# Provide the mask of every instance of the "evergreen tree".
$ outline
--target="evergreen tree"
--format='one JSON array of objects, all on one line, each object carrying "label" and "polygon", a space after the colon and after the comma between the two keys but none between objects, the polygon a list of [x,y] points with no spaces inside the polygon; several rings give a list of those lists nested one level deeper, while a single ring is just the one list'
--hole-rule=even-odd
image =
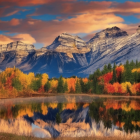
[{"label": "evergreen tree", "polygon": [[64,84],[64,92],[68,91],[68,85],[66,81]]},{"label": "evergreen tree", "polygon": [[64,83],[61,75],[60,78],[58,80],[57,93],[64,93]]},{"label": "evergreen tree", "polygon": [[108,72],[108,68],[107,65],[104,65],[104,67],[102,73],[102,74],[106,74]]},{"label": "evergreen tree", "polygon": [[138,60],[136,60],[136,68],[138,68],[139,67]]},{"label": "evergreen tree", "polygon": [[129,61],[127,59],[125,66],[125,82],[128,81],[132,83],[133,82],[132,78],[131,67]]},{"label": "evergreen tree", "polygon": [[80,85],[82,94],[83,93],[85,93],[85,88],[84,83],[82,79],[80,79]]},{"label": "evergreen tree", "polygon": [[133,70],[131,69],[135,68],[135,64],[133,60],[132,60],[130,64],[130,69]]},{"label": "evergreen tree", "polygon": [[112,84],[116,82],[117,82],[116,69],[116,64],[114,62],[113,71],[113,76],[111,82]]},{"label": "evergreen tree", "polygon": [[49,80],[48,80],[46,84],[44,85],[44,89],[47,93],[48,92],[51,86]]},{"label": "evergreen tree", "polygon": [[75,92],[77,93],[81,93],[81,87],[79,81],[77,79],[75,87]]},{"label": "evergreen tree", "polygon": [[109,62],[108,67],[108,71],[111,72],[112,70],[112,66]]}]

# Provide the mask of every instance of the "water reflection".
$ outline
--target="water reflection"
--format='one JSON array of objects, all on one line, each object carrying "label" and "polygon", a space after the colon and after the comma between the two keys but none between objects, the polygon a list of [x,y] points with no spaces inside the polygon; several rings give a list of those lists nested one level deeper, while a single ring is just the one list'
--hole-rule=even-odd
[{"label": "water reflection", "polygon": [[68,97],[65,102],[57,102],[53,103],[45,102],[37,102],[25,103],[15,104],[11,102],[2,105],[0,111],[0,132],[14,133],[20,135],[32,136],[44,138],[56,137],[60,136],[61,137],[71,137],[94,136],[110,136],[130,138],[140,138],[140,100],[132,99],[98,99],[91,102],[78,102],[75,97]]}]

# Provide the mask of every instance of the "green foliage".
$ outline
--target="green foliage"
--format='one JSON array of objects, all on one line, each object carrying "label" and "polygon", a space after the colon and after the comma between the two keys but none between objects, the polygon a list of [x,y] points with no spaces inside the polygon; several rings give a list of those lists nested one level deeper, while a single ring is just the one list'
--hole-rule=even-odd
[{"label": "green foliage", "polygon": [[12,81],[12,87],[13,87],[19,91],[23,89],[22,85],[21,84],[21,83],[18,78],[13,78]]},{"label": "green foliage", "polygon": [[108,67],[108,71],[111,72],[112,70],[112,66],[109,62]]},{"label": "green foliage", "polygon": [[112,83],[117,82],[116,69],[116,64],[114,62],[113,71],[113,76],[111,82]]},{"label": "green foliage", "polygon": [[56,115],[56,123],[59,124],[61,123],[61,117],[59,111]]},{"label": "green foliage", "polygon": [[105,64],[103,69],[102,74],[106,74],[109,70],[108,71],[108,66],[106,65]]},{"label": "green foliage", "polygon": [[37,79],[39,80],[33,80],[31,83],[30,88],[35,91],[38,91],[41,86],[41,79]]},{"label": "green foliage", "polygon": [[64,83],[61,75],[60,78],[58,80],[57,93],[64,93]]},{"label": "green foliage", "polygon": [[68,85],[66,81],[64,84],[64,92],[68,91]]},{"label": "green foliage", "polygon": [[2,84],[5,84],[6,82],[6,77],[4,75],[1,79]]},{"label": "green foliage", "polygon": [[44,86],[44,90],[47,92],[48,92],[51,86],[50,82],[48,80],[47,82]]},{"label": "green foliage", "polygon": [[76,81],[75,90],[76,93],[81,93],[81,86],[78,80]]},{"label": "green foliage", "polygon": [[34,76],[37,78],[42,78],[42,74],[40,73],[38,73]]},{"label": "green foliage", "polygon": [[84,83],[82,79],[80,79],[80,83],[81,91],[83,94],[85,91]]}]

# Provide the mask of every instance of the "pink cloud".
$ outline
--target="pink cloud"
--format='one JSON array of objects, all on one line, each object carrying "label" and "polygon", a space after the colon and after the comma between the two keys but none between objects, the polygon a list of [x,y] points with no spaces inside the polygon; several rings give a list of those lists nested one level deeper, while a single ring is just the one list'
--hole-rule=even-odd
[{"label": "pink cloud", "polygon": [[[43,43],[46,45],[47,45],[51,44],[56,37],[63,32],[67,32],[72,34],[85,33],[89,34],[91,32],[103,29],[114,26],[122,26],[124,21],[122,18],[113,14],[100,14],[96,15],[89,13],[85,14],[78,15],[73,18],[69,19],[65,19],[61,21],[57,20],[49,21],[43,21],[39,20],[29,19],[22,20],[19,25],[14,28],[7,22],[0,21],[0,30],[7,30],[11,33],[16,33],[14,32],[21,34],[29,34],[38,42]],[[29,24],[29,23],[33,23],[34,24]]]},{"label": "pink cloud", "polygon": [[16,26],[20,24],[20,20],[15,18],[13,18],[10,22],[11,27],[12,26]]},{"label": "pink cloud", "polygon": [[[2,0],[0,1],[0,5],[9,5],[14,6],[12,5],[16,6],[14,5],[19,6],[28,6],[41,5],[49,3],[57,2],[58,0]],[[76,1],[74,0],[59,0],[59,3],[60,2],[62,2],[69,1],[67,2],[72,1]]]},{"label": "pink cloud", "polygon": [[19,40],[27,44],[32,44],[36,43],[36,40],[29,34],[19,34],[14,36],[13,35],[13,39],[17,41],[19,41]]},{"label": "pink cloud", "polygon": [[13,40],[6,36],[2,35],[0,35],[0,44],[7,44],[13,41]]},{"label": "pink cloud", "polygon": [[21,41],[26,44],[32,44],[36,43],[36,40],[29,34],[20,34],[16,35],[12,37],[4,35],[0,35],[0,44],[6,44],[16,41]]}]

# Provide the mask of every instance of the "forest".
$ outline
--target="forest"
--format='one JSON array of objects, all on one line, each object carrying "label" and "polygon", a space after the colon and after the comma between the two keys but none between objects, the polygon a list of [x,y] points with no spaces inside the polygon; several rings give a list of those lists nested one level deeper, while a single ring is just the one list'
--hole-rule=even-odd
[{"label": "forest", "polygon": [[22,72],[22,71],[15,67],[13,68],[7,68],[2,72],[0,74],[0,97],[9,97],[14,96],[12,97],[25,96],[30,96],[34,93],[41,93],[39,94],[46,93],[80,93],[101,94],[122,95],[130,96],[133,95],[140,95],[140,62],[136,61],[136,62],[132,61],[130,62],[127,60],[125,64],[116,65],[115,62],[113,66],[111,64],[105,65],[104,66],[102,70],[98,69],[92,74],[90,74],[88,78],[84,78],[73,76],[66,78],[61,76],[58,78],[49,78],[49,75],[45,73],[41,74],[39,73],[35,74],[31,72],[27,74]]}]

